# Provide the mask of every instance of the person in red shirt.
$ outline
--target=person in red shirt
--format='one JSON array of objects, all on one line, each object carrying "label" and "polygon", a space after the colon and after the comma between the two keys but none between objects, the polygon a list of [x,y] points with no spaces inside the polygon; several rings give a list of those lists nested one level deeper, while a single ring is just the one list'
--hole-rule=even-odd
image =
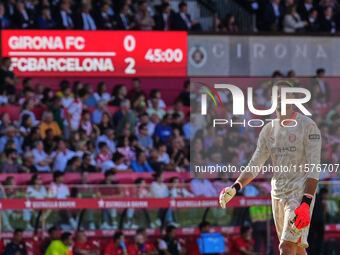
[{"label": "person in red shirt", "polygon": [[233,245],[233,250],[232,254],[235,255],[258,255],[261,254],[253,251],[254,245],[254,240],[252,237],[252,228],[249,226],[242,226],[241,229],[241,235],[234,240]]},{"label": "person in red shirt", "polygon": [[125,238],[122,232],[120,231],[118,231],[114,234],[113,239],[113,240],[108,243],[105,249],[104,254],[105,255],[128,255],[127,249],[125,243]]},{"label": "person in red shirt", "polygon": [[85,231],[82,231],[82,230],[78,232],[77,231],[76,240],[73,247],[73,254],[76,255],[99,255],[99,249],[93,243],[88,241]]},{"label": "person in red shirt", "polygon": [[128,246],[127,250],[129,255],[151,255],[158,254],[158,252],[156,251],[154,246],[150,243],[146,241],[146,233],[145,229],[141,229],[143,228],[137,230],[134,240],[134,243],[132,243]]}]

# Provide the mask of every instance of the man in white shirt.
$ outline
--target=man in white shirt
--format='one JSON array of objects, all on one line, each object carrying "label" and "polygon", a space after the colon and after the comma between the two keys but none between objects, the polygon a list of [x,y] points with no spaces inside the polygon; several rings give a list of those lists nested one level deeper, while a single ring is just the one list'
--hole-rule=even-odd
[{"label": "man in white shirt", "polygon": [[41,172],[49,172],[51,171],[50,164],[52,163],[52,159],[48,156],[44,150],[43,142],[40,140],[39,140],[34,143],[35,147],[32,151],[32,152],[34,155],[34,165],[40,173]]},{"label": "man in white shirt", "polygon": [[106,129],[104,132],[104,134],[98,137],[96,141],[96,150],[98,154],[99,152],[99,147],[98,147],[100,142],[105,142],[108,146],[112,154],[116,151],[115,143],[113,139],[114,139],[114,130],[112,129]]},{"label": "man in white shirt", "polygon": [[54,162],[53,169],[54,171],[58,170],[63,172],[65,170],[68,160],[77,154],[75,152],[68,149],[67,148],[65,143],[61,138],[58,142],[58,146],[56,151],[52,153],[51,157],[54,157]]}]

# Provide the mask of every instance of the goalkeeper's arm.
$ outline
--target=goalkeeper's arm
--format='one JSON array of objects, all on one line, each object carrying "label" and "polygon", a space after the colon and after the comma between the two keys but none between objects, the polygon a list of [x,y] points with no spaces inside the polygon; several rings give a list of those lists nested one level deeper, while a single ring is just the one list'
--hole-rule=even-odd
[{"label": "goalkeeper's arm", "polygon": [[270,152],[265,142],[265,134],[267,129],[268,131],[268,126],[265,126],[261,131],[259,137],[256,150],[251,159],[246,169],[240,175],[232,186],[226,187],[220,192],[219,199],[220,207],[225,208],[227,203],[235,196],[237,192],[247,185],[258,175],[263,164],[265,163],[269,156]]}]

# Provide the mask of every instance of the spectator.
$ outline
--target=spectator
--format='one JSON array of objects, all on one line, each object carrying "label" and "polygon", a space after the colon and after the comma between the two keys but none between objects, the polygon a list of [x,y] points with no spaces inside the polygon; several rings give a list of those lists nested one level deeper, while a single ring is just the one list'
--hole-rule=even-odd
[{"label": "spectator", "polygon": [[166,31],[172,30],[171,29],[171,24],[173,24],[173,21],[172,21],[174,17],[173,13],[171,12],[171,8],[169,3],[163,3],[161,8],[161,12],[157,15],[155,17],[155,30]]},{"label": "spectator", "polygon": [[158,153],[158,157],[157,161],[161,163],[166,164],[166,165],[170,163],[170,158],[168,152],[167,154],[167,149],[166,144],[165,144],[161,142],[157,144],[156,148]]},{"label": "spectator", "polygon": [[151,136],[148,135],[148,128],[147,124],[142,124],[138,127],[139,133],[138,131],[137,137],[138,141],[143,148],[143,149],[148,150],[149,150],[154,147],[153,146],[154,144],[152,139]]},{"label": "spectator", "polygon": [[191,190],[196,197],[217,197],[218,194],[212,183],[207,179],[199,178],[194,178],[190,183]]},{"label": "spectator", "polygon": [[33,127],[34,126],[32,120],[31,116],[27,114],[24,114],[22,117],[22,119],[21,124],[19,129],[20,133],[23,137],[27,136],[31,131],[31,130]]},{"label": "spectator", "polygon": [[144,0],[140,0],[138,3],[138,11],[135,16],[136,24],[138,29],[141,30],[152,30],[155,25],[155,22],[150,13],[148,9],[148,2]]},{"label": "spectator", "polygon": [[150,116],[153,114],[157,114],[160,119],[162,119],[166,113],[165,112],[161,106],[161,105],[165,107],[165,104],[163,104],[160,98],[160,93],[156,92],[154,89],[152,93],[150,93],[150,99],[148,102],[149,107],[147,111],[148,115]]},{"label": "spectator", "polygon": [[134,238],[134,242],[128,245],[127,249],[127,253],[130,255],[145,254],[150,254],[152,251],[153,253],[153,247],[148,246],[146,245],[146,241],[144,235],[141,233],[136,233],[135,237]]},{"label": "spectator", "polygon": [[46,111],[43,113],[42,120],[42,121],[39,127],[40,131],[41,138],[44,139],[46,138],[46,130],[51,129],[53,134],[53,136],[61,136],[62,132],[57,122],[53,120],[53,113],[50,111]]},{"label": "spectator", "polygon": [[107,84],[105,82],[101,82],[98,84],[97,91],[94,95],[95,99],[96,99],[97,103],[102,100],[108,102],[112,99],[111,98],[109,94],[108,92],[107,94]]},{"label": "spectator", "polygon": [[115,152],[113,155],[112,160],[114,164],[113,168],[117,170],[118,171],[125,171],[123,172],[131,171],[131,170],[126,163],[126,159],[124,155],[123,154],[119,152]]},{"label": "spectator", "polygon": [[50,8],[46,6],[45,6],[41,9],[40,14],[37,19],[37,24],[40,29],[55,29],[57,26],[56,22],[53,19],[50,12]]},{"label": "spectator", "polygon": [[284,26],[284,32],[289,33],[299,32],[303,32],[305,27],[308,25],[308,22],[304,20],[303,22],[300,17],[300,16],[296,11],[296,6],[294,5],[288,7],[286,13],[284,17],[283,28]]},{"label": "spectator", "polygon": [[116,133],[118,137],[122,135],[123,135],[123,131],[129,130],[130,132],[134,134],[135,130],[134,131],[137,122],[137,118],[136,114],[131,108],[130,102],[127,98],[120,103],[120,109],[114,116],[114,124],[118,125],[117,126],[116,129]]},{"label": "spectator", "polygon": [[57,27],[60,29],[73,29],[74,27],[74,23],[72,19],[71,14],[70,3],[67,1],[62,1],[60,5],[60,11],[57,12],[56,17],[55,19],[57,23]]},{"label": "spectator", "polygon": [[69,254],[69,250],[70,251],[73,244],[72,235],[70,232],[66,232],[62,233],[60,240],[56,240],[52,241],[46,251],[45,255],[62,255]]},{"label": "spectator", "polygon": [[334,16],[334,11],[332,7],[328,6],[327,8],[326,6],[323,12],[323,16],[320,19],[320,31],[334,34],[336,31],[336,22]]},{"label": "spectator", "polygon": [[87,152],[83,154],[81,168],[83,172],[96,172],[96,169],[94,165],[92,165],[92,161],[91,154]]},{"label": "spectator", "polygon": [[90,13],[91,10],[90,5],[90,4],[85,2],[81,4],[81,12],[76,16],[75,21],[75,25],[76,29],[85,30],[95,30],[97,29],[96,24],[93,18]]},{"label": "spectator", "polygon": [[191,16],[188,13],[188,8],[186,3],[184,2],[180,2],[178,6],[179,12],[175,15],[173,23],[171,26],[173,30],[188,30],[199,31],[201,30],[201,26],[197,20],[191,20]]},{"label": "spectator", "polygon": [[81,166],[81,158],[79,156],[75,156],[70,159],[69,160],[66,167],[65,172],[72,173],[80,172],[82,171]]},{"label": "spectator", "polygon": [[16,5],[16,9],[12,17],[12,22],[15,28],[22,29],[26,29],[33,28],[34,23],[33,16],[31,12],[25,8],[25,2],[23,1],[17,1]]},{"label": "spectator", "polygon": [[[123,195],[122,194],[117,181],[115,179],[115,173],[113,170],[109,170],[105,172],[105,180],[99,184],[103,185],[99,187],[99,192],[101,197],[120,197]],[[101,211],[102,215],[102,222],[101,229],[117,229],[118,225],[116,218],[117,216],[117,210],[115,209],[106,209]]]},{"label": "spectator", "polygon": [[121,104],[125,99],[127,94],[127,90],[125,85],[121,84],[117,84],[119,85],[116,85],[113,91],[112,96],[112,101],[110,103],[111,105],[116,106],[120,106]]},{"label": "spectator", "polygon": [[300,0],[297,9],[297,11],[299,14],[302,20],[307,21],[308,21],[310,14],[310,12],[314,9],[314,5],[313,0],[302,0],[301,2]]},{"label": "spectator", "polygon": [[0,28],[3,29],[8,29],[10,26],[10,22],[8,18],[7,17],[5,8],[4,4],[1,3],[0,6]]},{"label": "spectator", "polygon": [[170,138],[172,134],[172,128],[170,124],[171,122],[171,117],[169,114],[165,114],[162,120],[162,122],[156,125],[154,133],[155,141],[158,142],[160,141],[164,143],[167,143]]},{"label": "spectator", "polygon": [[[89,179],[89,172],[83,170],[81,173],[81,178],[80,182],[74,190],[74,196],[80,198],[95,198],[99,196],[98,187],[94,185],[91,185]],[[86,213],[86,220],[81,221],[84,225],[87,224],[87,226],[85,226],[86,229],[95,230],[96,226],[94,216],[94,210],[92,209],[87,209],[85,213]]]},{"label": "spectator", "polygon": [[[30,181],[30,184],[26,191],[26,197],[29,198],[38,199],[42,199],[47,197],[47,192],[44,186],[42,186],[42,181],[41,177],[37,174],[33,174]],[[24,220],[26,223],[26,229],[29,230],[34,230],[34,229],[31,224],[32,212],[31,210],[24,210]]]},{"label": "spectator", "polygon": [[86,92],[83,88],[79,93],[79,98],[77,98],[72,102],[67,110],[67,116],[65,121],[64,124],[64,132],[66,132],[65,137],[67,138],[69,137],[67,133],[69,128],[72,133],[72,131],[76,131],[79,129],[83,108],[83,101],[85,100]]},{"label": "spectator", "polygon": [[[125,159],[127,164],[130,164],[134,159],[135,161],[135,153],[130,144],[129,137],[125,136],[123,136],[118,139],[117,148],[117,152],[118,152],[124,155]],[[131,143],[132,145],[132,142]]]},{"label": "spectator", "polygon": [[47,254],[45,253],[52,241],[59,240],[59,234],[57,228],[54,226],[53,226],[48,229],[48,235],[49,235],[44,241],[43,239],[42,246],[42,250],[43,254]]},{"label": "spectator", "polygon": [[160,240],[158,244],[158,248],[160,253],[160,255],[169,255],[167,254],[174,255],[179,255],[184,254],[184,251],[182,247],[176,238],[176,227],[172,226],[174,225],[168,225],[166,229],[166,234],[164,238],[160,239]]},{"label": "spectator", "polygon": [[113,239],[107,245],[104,252],[104,255],[127,255],[129,254],[127,250],[127,248],[125,244],[125,238],[122,232],[120,231],[118,231],[114,234]]},{"label": "spectator", "polygon": [[134,172],[154,172],[154,171],[147,161],[147,160],[146,156],[144,152],[138,152],[136,156],[136,160],[132,162],[131,167],[132,168]]},{"label": "spectator", "polygon": [[320,27],[318,16],[318,13],[316,9],[313,9],[309,12],[307,21],[308,21],[307,31],[310,32],[314,33],[319,31]]},{"label": "spectator", "polygon": [[100,152],[99,143],[102,142],[106,143],[109,149],[109,151],[111,154],[112,155],[116,150],[116,146],[114,140],[115,135],[114,134],[114,130],[113,130],[109,128],[104,130],[104,134],[98,137],[96,141],[96,150],[98,154]]},{"label": "spectator", "polygon": [[135,22],[131,21],[131,20],[128,14],[129,10],[129,8],[128,4],[126,4],[122,6],[118,14],[114,16],[115,24],[115,28],[118,30],[130,30],[135,28]]},{"label": "spectator", "polygon": [[109,13],[110,9],[110,5],[106,3],[103,3],[100,8],[100,12],[98,13],[96,21],[97,28],[103,30],[112,30],[115,26],[114,17]]},{"label": "spectator", "polygon": [[17,79],[13,72],[10,69],[12,62],[11,64],[11,59],[7,57],[3,57],[5,58],[2,58],[2,65],[0,69],[0,84],[5,88],[9,103],[10,102],[14,102],[15,100],[16,89]]},{"label": "spectator", "polygon": [[179,177],[172,177],[170,180],[170,193],[169,191],[170,197],[174,198],[187,197],[194,197],[194,195],[190,192],[188,190],[180,181]]},{"label": "spectator", "polygon": [[99,255],[99,249],[93,243],[93,242],[88,241],[85,231],[81,230],[82,231],[78,231],[76,235],[76,240],[74,244],[73,249],[75,255]]},{"label": "spectator", "polygon": [[21,164],[18,163],[18,155],[16,150],[14,149],[9,148],[5,150],[6,160],[2,163],[1,164],[1,172],[4,173],[17,173],[22,172],[23,169]]},{"label": "spectator", "polygon": [[32,99],[29,99],[25,101],[22,106],[22,110],[20,114],[20,123],[22,123],[22,117],[26,114],[30,116],[31,117],[33,126],[35,126],[39,123],[38,122],[36,119],[35,115],[33,111],[34,107],[34,103]]},{"label": "spectator", "polygon": [[239,32],[239,29],[237,25],[235,20],[235,16],[233,15],[227,15],[226,19],[225,20],[225,24],[226,32],[231,33]]},{"label": "spectator", "polygon": [[141,82],[139,78],[133,78],[132,83],[132,89],[128,92],[127,97],[130,100],[134,100],[139,94],[143,94],[146,98],[146,94],[141,88]]},{"label": "spectator", "polygon": [[24,241],[23,240],[23,230],[21,229],[17,229],[14,231],[14,235],[13,238],[10,243],[7,244],[4,251],[3,255],[26,255],[27,253],[26,245]]},{"label": "spectator", "polygon": [[267,31],[273,31],[273,32],[281,30],[281,26],[282,20],[284,13],[284,7],[280,4],[280,0],[270,0],[270,2],[265,6],[263,15],[264,23],[264,30]]},{"label": "spectator", "polygon": [[51,157],[54,158],[54,162],[53,169],[55,171],[57,170],[64,171],[66,167],[68,160],[75,156],[75,152],[70,150],[66,147],[65,141],[63,139],[59,139],[57,143],[57,147],[56,151],[51,154]]},{"label": "spectator", "polygon": [[32,152],[34,156],[34,164],[38,172],[50,172],[51,170],[50,165],[53,161],[53,159],[48,156],[44,150],[44,145],[42,141],[41,140],[37,140],[34,145],[35,147],[32,151]]},{"label": "spectator", "polygon": [[252,238],[252,230],[250,226],[242,226],[241,229],[241,235],[237,238],[234,240],[233,249],[233,253],[231,254],[239,255],[243,255],[247,254],[251,255],[255,255],[259,254],[255,252],[253,250],[254,245],[254,241]]},{"label": "spectator", "polygon": [[[325,73],[325,69],[321,68],[318,68],[316,71],[316,75],[312,80],[312,84],[310,89],[312,92],[312,98],[316,99],[320,95],[324,96],[326,98],[326,102],[330,100],[330,92],[329,85],[324,81]],[[319,94],[317,94],[313,93],[315,86],[319,92]]]},{"label": "spectator", "polygon": [[35,160],[33,152],[29,151],[27,152],[25,152],[23,156],[23,160],[22,171],[25,173],[35,173],[37,172],[37,168],[34,166],[34,162]]}]

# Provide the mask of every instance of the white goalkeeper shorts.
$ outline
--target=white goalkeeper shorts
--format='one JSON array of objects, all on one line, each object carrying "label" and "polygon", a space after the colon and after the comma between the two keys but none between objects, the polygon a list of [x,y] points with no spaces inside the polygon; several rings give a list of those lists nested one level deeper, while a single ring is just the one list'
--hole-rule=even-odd
[{"label": "white goalkeeper shorts", "polygon": [[[292,229],[292,225],[291,221],[295,216],[295,212],[294,214],[295,209],[301,204],[302,195],[300,199],[294,198],[280,199],[276,199],[272,198],[272,208],[274,220],[275,225],[278,236],[280,243],[284,241],[289,241],[295,243],[301,247],[306,248],[309,246],[307,241],[309,230],[309,226],[302,229],[297,233]],[[314,200],[313,198],[310,208],[310,217],[312,217],[312,213],[314,206]]]}]

